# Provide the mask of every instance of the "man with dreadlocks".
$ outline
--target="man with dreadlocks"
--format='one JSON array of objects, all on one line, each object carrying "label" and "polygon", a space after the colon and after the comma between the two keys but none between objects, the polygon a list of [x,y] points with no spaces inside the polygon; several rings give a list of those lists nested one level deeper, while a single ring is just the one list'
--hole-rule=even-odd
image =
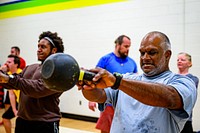
[{"label": "man with dreadlocks", "polygon": [[36,64],[29,65],[23,70],[21,74],[8,76],[0,72],[0,85],[1,85],[7,88],[15,89],[19,89],[21,91],[19,104],[18,111],[18,117],[16,120],[15,133],[59,133],[59,123],[61,116],[59,106],[59,98],[63,92],[57,92],[49,89],[45,86],[43,81],[41,78],[41,71],[42,65],[46,58],[53,54],[58,53],[58,52],[63,53],[64,49],[62,38],[59,37],[56,32],[54,33],[48,31],[40,34],[38,44],[37,56],[39,61],[42,63]]}]

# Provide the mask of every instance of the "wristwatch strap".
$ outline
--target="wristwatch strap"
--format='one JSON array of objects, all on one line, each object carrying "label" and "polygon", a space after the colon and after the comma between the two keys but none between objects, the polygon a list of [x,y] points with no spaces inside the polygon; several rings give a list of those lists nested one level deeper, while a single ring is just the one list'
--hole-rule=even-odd
[{"label": "wristwatch strap", "polygon": [[116,80],[114,84],[111,88],[115,90],[117,90],[119,88],[121,80],[122,80],[123,76],[122,74],[116,72],[112,74],[115,76]]}]

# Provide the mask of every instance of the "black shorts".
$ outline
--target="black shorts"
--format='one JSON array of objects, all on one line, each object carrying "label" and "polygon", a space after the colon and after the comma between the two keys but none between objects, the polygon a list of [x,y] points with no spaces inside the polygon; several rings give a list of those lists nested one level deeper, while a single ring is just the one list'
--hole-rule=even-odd
[{"label": "black shorts", "polygon": [[181,133],[193,133],[192,121],[187,121],[184,126],[183,131],[182,129]]},{"label": "black shorts", "polygon": [[5,99],[4,104],[10,104],[9,91],[7,90]]},{"label": "black shorts", "polygon": [[35,121],[25,120],[19,117],[18,116],[16,120],[15,133],[59,133],[59,121],[51,122]]},{"label": "black shorts", "polygon": [[[11,119],[15,117],[15,115],[13,111],[11,106],[3,113],[2,118],[7,119]],[[17,109],[18,105],[16,102],[16,107]]]}]

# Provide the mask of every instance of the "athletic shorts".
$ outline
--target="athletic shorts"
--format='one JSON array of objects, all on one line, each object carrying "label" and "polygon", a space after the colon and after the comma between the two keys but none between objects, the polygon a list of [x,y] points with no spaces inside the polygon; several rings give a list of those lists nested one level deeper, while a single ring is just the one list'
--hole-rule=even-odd
[{"label": "athletic shorts", "polygon": [[59,121],[52,122],[36,121],[25,120],[19,117],[18,116],[16,120],[15,133],[59,133]]},{"label": "athletic shorts", "polygon": [[110,128],[112,123],[112,121],[114,114],[114,110],[112,106],[106,106],[103,112],[102,111],[96,125],[96,129],[98,129],[105,132],[110,132]]},{"label": "athletic shorts", "polygon": [[[2,118],[7,119],[11,119],[15,117],[15,115],[13,111],[11,106],[3,113]],[[18,106],[18,104],[16,103],[17,108]]]},{"label": "athletic shorts", "polygon": [[9,91],[7,90],[5,99],[4,104],[10,104]]}]

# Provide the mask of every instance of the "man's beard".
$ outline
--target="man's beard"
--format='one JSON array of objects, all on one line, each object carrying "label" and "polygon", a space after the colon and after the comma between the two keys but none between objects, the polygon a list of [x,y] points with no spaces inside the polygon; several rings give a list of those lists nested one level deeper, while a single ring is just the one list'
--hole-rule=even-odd
[{"label": "man's beard", "polygon": [[156,66],[155,69],[154,69],[151,71],[147,73],[143,73],[147,76],[151,76],[149,77],[154,76],[155,76],[163,72],[164,69],[163,69],[166,65],[165,66],[165,61],[163,60],[161,60],[159,64],[161,65]]},{"label": "man's beard", "polygon": [[129,55],[127,54],[121,53],[119,50],[118,52],[121,58],[125,58]]}]

